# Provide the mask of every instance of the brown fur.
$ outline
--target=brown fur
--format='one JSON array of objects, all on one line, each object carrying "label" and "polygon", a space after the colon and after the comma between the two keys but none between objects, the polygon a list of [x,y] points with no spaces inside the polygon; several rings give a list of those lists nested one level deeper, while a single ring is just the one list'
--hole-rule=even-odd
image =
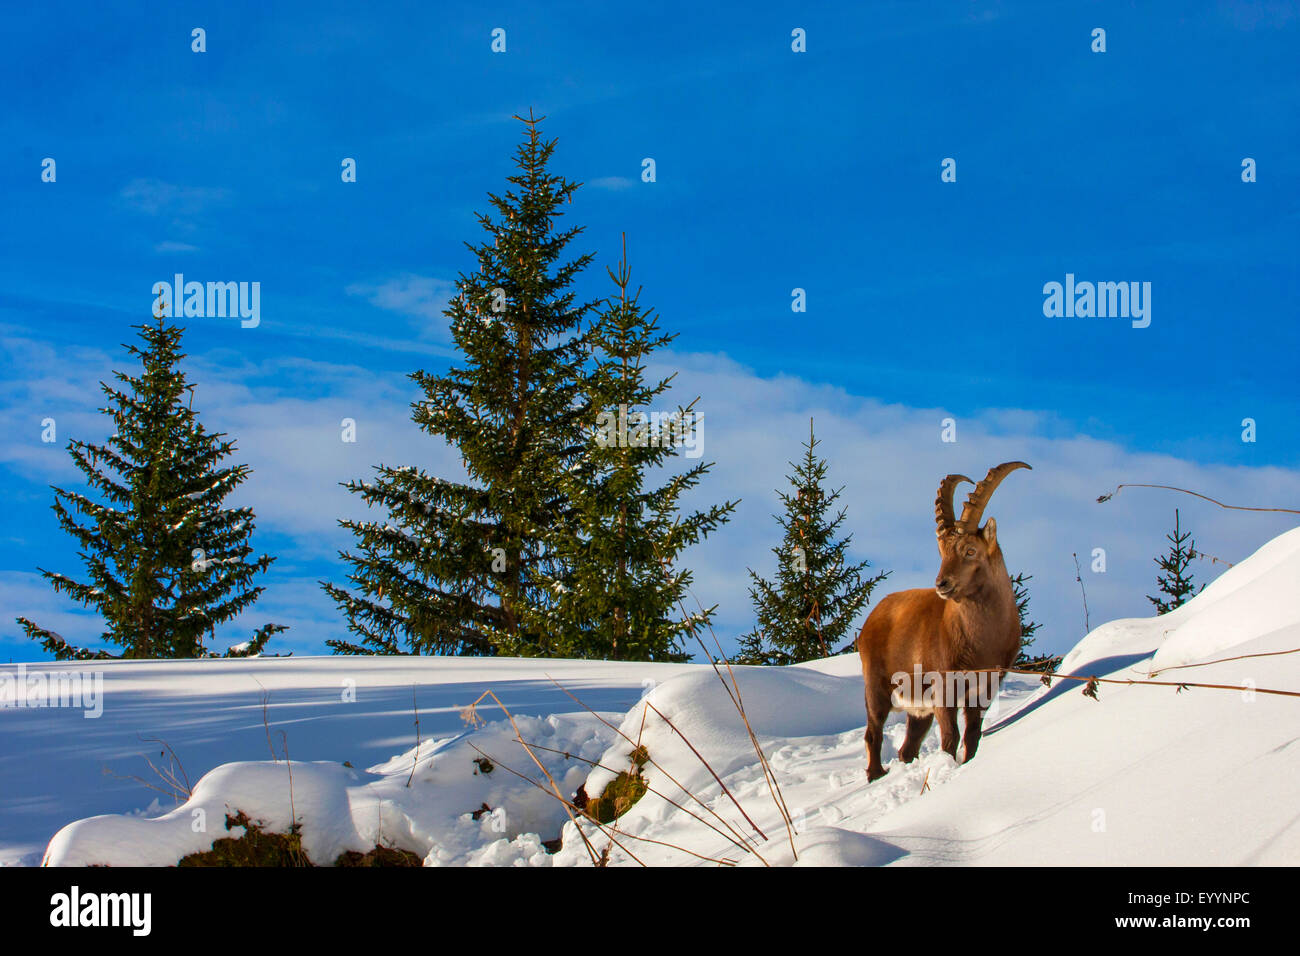
[{"label": "brown fur", "polygon": [[[938,541],[941,563],[935,586],[891,593],[872,611],[859,634],[857,645],[862,665],[868,719],[865,736],[869,781],[887,773],[880,761],[884,722],[893,708],[893,675],[1011,667],[1019,652],[1021,633],[1014,592],[997,539],[996,523],[991,517],[982,529],[963,531],[959,526],[939,527]],[[897,756],[906,763],[914,759],[934,719],[938,717],[941,748],[957,759],[957,707],[965,709],[964,762],[974,757],[980,739],[983,716],[973,688],[963,701],[943,692],[936,707],[908,706],[907,733]],[[985,675],[996,683],[999,675]]]}]

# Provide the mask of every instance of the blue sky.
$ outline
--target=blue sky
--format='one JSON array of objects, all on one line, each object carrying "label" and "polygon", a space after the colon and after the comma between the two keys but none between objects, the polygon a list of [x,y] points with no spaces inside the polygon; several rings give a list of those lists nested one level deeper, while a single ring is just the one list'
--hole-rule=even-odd
[{"label": "blue sky", "polygon": [[[259,511],[259,544],[282,557],[250,622],[292,620],[285,648],[318,652],[342,624],[310,582],[338,575],[334,522],[350,505],[335,487],[380,460],[438,466],[447,459],[403,421],[413,368],[445,368],[450,352],[440,305],[478,238],[473,216],[503,184],[520,131],[510,115],[535,109],[559,143],[554,169],[586,185],[567,212],[587,229],[575,248],[599,256],[583,287],[597,296],[626,230],[634,275],[677,339],[672,363],[711,420],[705,452],[719,466],[705,497],[745,496],[740,516],[695,556],[701,601],[720,601],[724,641],[750,624],[743,568],[771,571],[773,492],[814,413],[862,555],[895,572],[891,585],[923,584],[934,573],[928,523],[934,484],[949,469],[973,474],[1006,457],[1036,461],[1035,473],[1010,478],[994,512],[1023,516],[1021,541],[1002,517],[1011,564],[1034,570],[1045,644],[1063,650],[1081,635],[1071,553],[1108,547],[1110,569],[1088,580],[1095,615],[1145,614],[1153,556],[1178,503],[1207,550],[1235,561],[1290,524],[1132,492],[1098,512],[1092,499],[1119,480],[1189,482],[1236,503],[1290,507],[1299,500],[1300,416],[1295,394],[1300,80],[1300,22],[1291,3],[1032,3],[662,5],[618,11],[607,4],[175,4],[162,11],[126,4],[67,4],[12,10],[0,48],[3,226],[0,230],[0,476],[11,497],[0,545],[0,655],[38,658],[12,624],[13,613],[46,614],[74,641],[98,632],[33,581],[35,565],[78,571],[72,544],[56,534],[47,484],[77,482],[61,449],[67,437],[103,438],[96,388],[149,308],[152,283],[172,276],[262,283],[262,325],[194,319],[187,338],[205,419],[232,432],[257,473],[244,492]],[[1141,330],[1118,318],[1045,318],[1042,286],[1069,273],[1081,280],[1151,282],[1152,325]],[[357,418],[362,440],[341,448],[336,427],[344,415]],[[960,422],[956,446],[937,446],[943,416]],[[58,446],[41,445],[40,419],[60,422]],[[357,183],[340,182],[342,158],[357,159]],[[794,287],[807,289],[807,313],[790,312]],[[957,182],[939,181],[944,157],[957,160]],[[207,53],[191,52],[192,28],[206,29]],[[1241,182],[1242,158],[1257,161],[1258,182]],[[1257,420],[1258,441],[1241,442],[1242,418]],[[793,28],[807,31],[807,53],[791,52]],[[44,157],[56,159],[57,182],[40,181]],[[506,53],[490,52],[495,27],[506,29]],[[640,181],[643,158],[655,159],[657,182]],[[1106,29],[1106,53],[1090,51],[1095,27]]]}]

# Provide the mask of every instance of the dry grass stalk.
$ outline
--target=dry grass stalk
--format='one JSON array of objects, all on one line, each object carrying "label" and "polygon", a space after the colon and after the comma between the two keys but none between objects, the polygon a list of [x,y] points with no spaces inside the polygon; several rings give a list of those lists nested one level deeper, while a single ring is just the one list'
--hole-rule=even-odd
[{"label": "dry grass stalk", "polygon": [[[646,761],[662,774],[670,782],[685,794],[705,811],[712,815],[741,843],[747,843],[748,838],[740,832],[728,821],[705,801],[682,784],[650,754]],[[593,710],[575,695],[549,675],[546,675],[558,688],[594,717],[621,737],[630,745],[636,747],[636,742],[621,731],[621,729]],[[750,850],[767,866],[767,862],[751,845]]]},{"label": "dry grass stalk", "polygon": [[[753,854],[768,865],[764,859],[749,845],[736,839],[701,816],[650,785],[646,784],[646,791],[659,797],[672,806],[695,819],[718,834],[744,852]],[[570,752],[547,747],[536,743],[530,743],[529,746],[539,750],[563,755],[595,768],[599,768],[611,773],[618,773],[614,769],[600,763]]]},{"label": "dry grass stalk", "polygon": [[291,811],[291,832],[295,832],[299,825],[296,815],[296,811],[294,801],[294,796],[291,761],[287,744],[287,736],[284,731],[280,731],[288,774],[289,792]]},{"label": "dry grass stalk", "polygon": [[413,700],[414,721],[416,736],[416,746],[413,758],[411,772],[405,787],[410,788],[413,780],[414,774],[419,763],[421,742],[420,737],[420,725],[418,708],[418,704],[416,698],[416,688],[414,684],[412,688]]},{"label": "dry grass stalk", "polygon": [[[726,866],[735,866],[735,861],[722,858],[713,858],[675,844],[621,831],[600,822],[582,812],[580,808],[549,790],[537,781],[501,763],[472,744],[469,745],[486,758],[492,760],[496,765],[560,800],[573,818],[574,813],[582,814],[582,818],[597,827],[610,838],[612,844],[616,845],[642,866],[647,865],[628,849],[617,837],[629,838],[679,851],[704,861]],[[608,848],[600,856],[601,860],[608,861]],[[581,826],[575,818],[575,824],[581,834]]]},{"label": "dry grass stalk", "polygon": [[[582,813],[581,809],[560,795],[552,782],[552,788],[548,789],[537,781],[527,775],[513,769],[496,758],[489,755],[471,742],[470,747],[498,767],[527,782],[561,802],[582,838],[594,866],[603,866],[607,864],[609,849],[596,853],[590,840],[582,829],[579,821],[580,817],[587,819],[597,826],[601,826],[598,822]],[[611,836],[611,843],[623,849],[636,862],[643,867],[647,865],[620,843],[615,836]]]},{"label": "dry grass stalk", "polygon": [[762,830],[749,816],[733,794],[713,768],[686,736],[672,721],[647,700],[643,705],[648,709],[653,710],[686,745],[710,774],[753,830],[765,840],[769,839]]},{"label": "dry grass stalk", "polygon": [[[718,650],[719,658],[725,663],[734,691],[733,702],[742,719],[763,770],[770,793],[782,817],[786,830],[793,857],[797,861],[798,855],[793,838],[794,833],[793,822],[774,772],[770,766],[745,711],[739,685],[730,661],[723,652],[716,635],[710,626],[710,633]],[[721,681],[721,674],[714,663],[714,670]]]},{"label": "dry grass stalk", "polygon": [[[491,697],[506,715],[515,733],[515,737],[547,780],[556,797],[564,804],[571,819],[577,827],[578,823],[570,804],[564,797],[552,776],[532,750],[524,742],[517,723],[512,713],[500,700],[491,689],[485,691],[472,703],[462,711],[462,717],[473,725],[482,720],[477,713],[477,705],[487,697]],[[594,866],[600,858],[585,833],[579,826],[578,828]]]},{"label": "dry grass stalk", "polygon": [[[708,652],[694,625],[690,629],[691,636],[695,638],[728,694],[744,725],[763,771],[766,784],[785,826],[787,836],[794,860],[799,858],[793,837],[794,833],[793,822],[776,777],[769,764],[745,711],[738,683],[729,660],[722,651],[720,643],[711,625],[707,626],[718,650],[718,656],[726,665],[731,681],[730,687],[722,676],[712,655]],[[662,555],[658,555],[665,575],[670,575],[671,570]],[[685,620],[690,620],[683,603],[678,601],[679,608]],[[692,595],[703,616],[704,611],[702,603]],[[751,825],[766,840],[766,836],[750,821]],[[742,809],[742,815],[749,819]]]},{"label": "dry grass stalk", "polygon": [[142,742],[160,744],[169,759],[169,767],[165,770],[156,765],[150,757],[141,755],[149,767],[161,782],[162,787],[137,775],[127,775],[117,774],[105,765],[103,773],[117,779],[133,781],[149,789],[172,797],[177,804],[182,803],[181,794],[188,800],[192,795],[192,787],[180,760],[171,746],[163,738],[139,736]]},{"label": "dry grass stalk", "polygon": [[268,748],[274,761],[278,762],[278,757],[273,747],[269,722],[268,707],[270,694],[254,676],[253,680],[262,690],[262,696],[261,705],[263,721]]}]

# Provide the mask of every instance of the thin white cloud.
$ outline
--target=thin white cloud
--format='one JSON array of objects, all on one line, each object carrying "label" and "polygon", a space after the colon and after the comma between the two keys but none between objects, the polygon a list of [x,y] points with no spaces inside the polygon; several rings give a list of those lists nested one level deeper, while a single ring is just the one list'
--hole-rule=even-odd
[{"label": "thin white cloud", "polygon": [[635,183],[633,179],[621,176],[606,176],[585,182],[584,185],[597,189],[615,191],[621,191],[632,187]]},{"label": "thin white cloud", "polygon": [[414,325],[420,335],[443,343],[451,341],[448,321],[443,314],[457,290],[455,283],[444,279],[407,273],[377,284],[355,283],[346,287],[345,293],[363,297],[375,307],[400,314],[418,320]]},{"label": "thin white cloud", "polygon": [[120,198],[133,208],[148,215],[193,216],[214,205],[227,201],[231,192],[224,188],[187,186],[175,184],[152,178],[137,178],[130,182],[119,191]]}]

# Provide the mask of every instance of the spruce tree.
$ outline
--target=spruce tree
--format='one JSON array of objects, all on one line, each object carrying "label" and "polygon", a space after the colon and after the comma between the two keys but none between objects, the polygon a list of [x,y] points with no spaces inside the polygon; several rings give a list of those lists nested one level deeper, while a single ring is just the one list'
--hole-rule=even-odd
[{"label": "spruce tree", "polygon": [[548,544],[555,527],[568,524],[570,508],[559,485],[567,469],[582,458],[587,315],[595,303],[577,303],[571,285],[592,256],[565,259],[565,249],[582,229],[556,225],[577,186],[547,170],[556,142],[544,140],[531,113],[515,158],[516,171],[503,195],[488,194],[494,213],[476,216],[487,237],[479,245],[466,244],[477,260],[477,271],[457,277],[458,293],[445,312],[464,363],[438,376],[421,370],[411,376],[424,395],[412,405],[414,421],[424,432],[455,447],[462,457],[467,481],[438,477],[414,467],[378,465],[373,481],[352,481],[345,486],[371,506],[387,511],[386,521],[341,521],[355,536],[355,551],[342,551],[352,589],[321,582],[348,618],[349,629],[361,642],[328,641],[336,653],[557,654],[555,604],[565,576],[560,556]]},{"label": "spruce tree", "polygon": [[775,581],[768,581],[749,569],[752,584],[750,592],[757,616],[757,629],[741,637],[739,662],[783,665],[829,656],[836,643],[855,622],[856,615],[865,606],[875,585],[885,578],[888,572],[867,576],[868,561],[846,566],[846,553],[852,538],[851,534],[837,540],[835,536],[847,513],[842,509],[831,518],[831,509],[844,489],[827,493],[822,487],[829,465],[814,452],[818,444],[810,421],[810,436],[804,457],[788,478],[794,493],[778,492],[786,513],[776,517],[784,532],[781,544],[772,550],[779,563]]},{"label": "spruce tree", "polygon": [[572,507],[570,523],[555,526],[554,549],[565,558],[565,578],[555,582],[559,596],[557,633],[565,656],[658,661],[686,660],[690,635],[707,626],[717,608],[686,610],[686,598],[692,572],[675,567],[679,554],[725,522],[737,503],[729,502],[681,515],[680,497],[699,483],[712,466],[702,461],[670,477],[659,487],[646,488],[648,473],[665,468],[680,454],[683,443],[703,439],[694,404],[652,417],[650,406],[670,389],[671,377],[647,381],[644,362],[654,351],[670,344],[677,335],[661,333],[653,311],[640,305],[640,289],[632,294],[625,246],[618,270],[606,269],[617,290],[603,304],[590,336],[597,363],[587,387],[588,426],[585,457],[566,473],[563,489]]},{"label": "spruce tree", "polygon": [[1179,512],[1176,508],[1174,533],[1166,536],[1171,548],[1166,554],[1154,560],[1163,573],[1157,577],[1159,596],[1147,595],[1148,599],[1156,608],[1158,614],[1165,614],[1180,606],[1197,593],[1204,585],[1198,587],[1194,585],[1189,567],[1196,554],[1191,534],[1181,532]]},{"label": "spruce tree", "polygon": [[[186,658],[214,656],[204,645],[216,628],[251,606],[264,589],[251,582],[275,560],[267,555],[254,557],[250,542],[255,516],[250,508],[223,508],[223,500],[251,474],[248,466],[222,464],[236,447],[224,434],[206,432],[192,406],[193,391],[180,367],[182,330],[158,316],[155,323],[138,326],[143,346],[123,345],[143,366],[138,375],[114,372],[119,387],[100,383],[109,403],[101,411],[111,419],[116,432],[103,445],[73,440],[67,449],[77,468],[86,476],[88,495],[55,487],[54,511],[60,526],[78,543],[87,581],[38,568],[55,590],[100,613],[107,628],[100,639],[122,649],[120,656],[131,658]],[[116,655],[77,647],[54,632],[20,616],[19,625],[58,659],[98,659]],[[259,654],[270,636],[286,628],[269,623],[256,631],[252,640],[229,650],[226,657]]]},{"label": "spruce tree", "polygon": [[1022,572],[1010,578],[1017,603],[1017,608],[1021,630],[1021,647],[1014,666],[1019,667],[1038,662],[1044,659],[1030,655],[1027,650],[1035,641],[1033,635],[1041,625],[1029,617],[1029,607],[1030,597],[1027,585],[1032,576]]}]

